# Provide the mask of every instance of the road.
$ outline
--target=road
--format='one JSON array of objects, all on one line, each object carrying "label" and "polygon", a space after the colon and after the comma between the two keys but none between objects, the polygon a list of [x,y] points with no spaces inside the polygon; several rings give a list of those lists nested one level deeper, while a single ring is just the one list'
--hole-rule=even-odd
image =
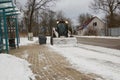
[{"label": "road", "polygon": [[116,39],[118,38],[114,39],[116,38],[108,38],[94,37],[76,37],[78,42],[78,43],[91,45],[100,46],[110,48],[116,49],[120,50],[120,38]]}]

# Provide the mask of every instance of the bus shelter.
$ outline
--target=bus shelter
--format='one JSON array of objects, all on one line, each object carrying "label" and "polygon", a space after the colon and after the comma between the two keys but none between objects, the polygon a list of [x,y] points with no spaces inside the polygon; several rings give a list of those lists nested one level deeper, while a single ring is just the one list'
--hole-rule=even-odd
[{"label": "bus shelter", "polygon": [[19,13],[19,10],[18,10],[13,2],[13,0],[0,0],[0,52],[5,51],[7,53],[9,53],[10,48],[14,48],[19,47],[19,39],[18,24],[18,20],[17,20],[18,18],[17,17]]}]

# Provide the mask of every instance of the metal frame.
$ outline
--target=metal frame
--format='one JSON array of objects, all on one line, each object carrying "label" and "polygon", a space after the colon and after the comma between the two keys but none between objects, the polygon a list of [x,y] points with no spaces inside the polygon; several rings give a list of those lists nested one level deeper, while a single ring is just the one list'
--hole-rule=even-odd
[{"label": "metal frame", "polygon": [[[11,0],[2,0],[4,1],[0,1],[0,4],[9,3],[11,3],[11,6],[0,8],[0,32],[1,36],[0,34],[1,40],[0,47],[1,45],[0,50],[0,51],[3,50],[4,45],[5,47],[5,52],[8,53],[9,53],[9,43],[8,28],[9,26],[7,24],[7,17],[10,16],[14,16],[14,18],[10,18],[14,20],[15,26],[15,33],[16,37],[15,35],[16,41],[15,43],[16,47],[19,47],[19,39],[18,24],[18,18],[17,17],[18,13],[15,13],[19,11],[17,10],[15,10],[15,6],[13,5],[13,1]],[[3,39],[5,39],[5,43],[3,43]],[[7,11],[9,10],[7,9],[13,9],[11,10]]]}]

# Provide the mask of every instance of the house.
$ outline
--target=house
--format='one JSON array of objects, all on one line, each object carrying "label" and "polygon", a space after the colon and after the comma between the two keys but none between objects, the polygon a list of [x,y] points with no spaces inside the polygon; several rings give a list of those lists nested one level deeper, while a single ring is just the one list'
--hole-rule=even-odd
[{"label": "house", "polygon": [[99,36],[104,35],[104,32],[105,24],[102,20],[97,17],[94,17],[84,22],[78,29],[78,35],[84,36],[85,35],[95,35]]}]

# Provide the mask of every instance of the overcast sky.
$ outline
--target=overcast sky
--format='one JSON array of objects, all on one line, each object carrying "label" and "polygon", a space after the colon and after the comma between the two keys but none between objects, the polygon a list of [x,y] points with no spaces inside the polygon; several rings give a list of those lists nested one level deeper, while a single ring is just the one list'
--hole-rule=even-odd
[{"label": "overcast sky", "polygon": [[[94,0],[60,0],[58,1],[57,1],[56,5],[54,7],[50,8],[55,11],[63,11],[63,12],[65,15],[67,17],[71,19],[72,19],[72,22],[73,20],[75,25],[78,24],[77,21],[79,15],[83,13],[89,13],[95,16],[97,16],[101,18],[101,14],[96,14],[92,12],[94,11],[91,11],[89,7],[90,3]],[[26,0],[20,0],[23,5],[25,1]]]},{"label": "overcast sky", "polygon": [[57,2],[56,7],[52,8],[56,11],[63,11],[66,17],[70,18],[70,20],[71,18],[73,22],[74,20],[74,24],[77,24],[77,20],[79,15],[82,13],[90,13],[93,11],[90,12],[89,6],[92,0],[61,0]]}]

